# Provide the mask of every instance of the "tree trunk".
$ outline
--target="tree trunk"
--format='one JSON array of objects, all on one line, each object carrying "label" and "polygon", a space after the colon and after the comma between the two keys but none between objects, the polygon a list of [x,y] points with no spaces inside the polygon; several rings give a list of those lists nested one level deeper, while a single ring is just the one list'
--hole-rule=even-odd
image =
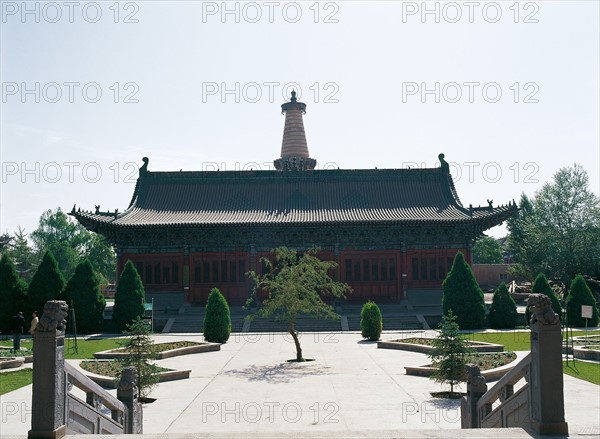
[{"label": "tree trunk", "polygon": [[293,338],[296,347],[296,351],[297,355],[296,361],[299,362],[303,361],[302,355],[302,351],[297,334],[294,327],[294,322],[290,322],[288,330],[291,335]]}]

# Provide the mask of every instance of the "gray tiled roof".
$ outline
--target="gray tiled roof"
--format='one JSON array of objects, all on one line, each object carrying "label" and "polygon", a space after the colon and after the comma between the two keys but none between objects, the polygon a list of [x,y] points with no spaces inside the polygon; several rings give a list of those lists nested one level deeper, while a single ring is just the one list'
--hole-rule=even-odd
[{"label": "gray tiled roof", "polygon": [[124,227],[178,225],[223,225],[359,223],[468,223],[480,220],[501,222],[517,210],[515,205],[469,209],[461,205],[450,176],[440,168],[428,169],[344,170],[294,171],[159,172],[145,172],[138,181],[131,205],[124,213],[71,212],[81,223]]}]

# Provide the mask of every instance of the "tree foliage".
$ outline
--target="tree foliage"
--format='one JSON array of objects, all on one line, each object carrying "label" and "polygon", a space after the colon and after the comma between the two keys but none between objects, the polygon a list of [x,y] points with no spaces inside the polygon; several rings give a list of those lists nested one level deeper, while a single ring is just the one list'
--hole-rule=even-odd
[{"label": "tree foliage", "polygon": [[567,322],[570,327],[582,327],[586,326],[586,319],[582,318],[582,311],[581,306],[584,305],[592,306],[593,311],[592,318],[588,319],[587,326],[597,326],[599,322],[599,315],[597,305],[590,289],[587,285],[582,275],[577,275],[572,282],[566,301],[567,315]]},{"label": "tree foliage", "polygon": [[11,247],[7,252],[7,253],[13,260],[18,271],[22,273],[25,279],[30,279],[33,274],[33,271],[39,263],[40,257],[29,244],[25,230],[19,226],[14,236],[14,241]]},{"label": "tree foliage", "polygon": [[51,251],[46,251],[29,285],[29,289],[27,303],[27,312],[25,316],[26,320],[29,320],[33,311],[43,312],[45,302],[52,300],[64,300],[65,280]]},{"label": "tree foliage", "polygon": [[553,177],[553,182],[546,182],[531,201],[523,194],[520,204],[521,211],[514,217],[508,221],[509,237],[509,246],[518,265],[518,273],[523,274],[532,279],[535,274],[541,272],[550,278],[558,279],[567,285],[577,273],[598,274],[598,255],[600,251],[600,198],[589,189],[589,177],[581,165],[576,164],[572,167],[561,168]]},{"label": "tree foliage", "polygon": [[262,306],[250,317],[274,317],[276,321],[283,321],[288,323],[288,331],[294,340],[296,348],[296,361],[303,361],[302,352],[295,326],[298,316],[302,314],[324,318],[339,318],[332,307],[323,301],[322,296],[329,296],[337,298],[345,298],[345,292],[351,292],[351,288],[347,284],[334,281],[329,275],[329,271],[336,269],[337,265],[334,261],[323,261],[317,258],[318,249],[314,248],[307,251],[300,255],[284,247],[272,250],[274,262],[267,258],[261,258],[261,263],[265,266],[264,274],[259,275],[252,270],[248,274],[253,283],[253,296],[248,302],[248,306],[258,301],[257,294],[262,291],[267,293],[268,297],[262,302]]},{"label": "tree foliage", "polygon": [[27,284],[18,274],[10,257],[5,253],[0,260],[0,331],[10,333],[11,329],[12,317],[19,311],[24,311],[24,307],[27,293]]},{"label": "tree foliage", "polygon": [[120,345],[128,351],[129,355],[123,357],[120,361],[123,368],[130,366],[135,367],[137,372],[137,385],[140,397],[147,398],[152,390],[159,381],[159,368],[151,361],[157,358],[155,347],[150,337],[150,327],[139,317],[128,325],[124,333],[128,337]]},{"label": "tree foliage", "polygon": [[459,333],[459,326],[457,322],[457,316],[453,314],[451,309],[444,315],[440,324],[438,336],[432,340],[432,350],[427,354],[436,369],[430,378],[437,382],[450,384],[451,388],[450,393],[454,393],[453,389],[455,385],[466,379],[465,367],[466,363],[466,357],[474,352],[468,347],[467,342]]},{"label": "tree foliage", "polygon": [[74,309],[76,321],[77,329],[79,333],[87,334],[101,331],[103,320],[103,313],[106,302],[100,291],[99,277],[95,272],[90,262],[86,258],[76,267],[75,272],[67,284],[65,295],[66,300],[70,308]]},{"label": "tree foliage", "polygon": [[473,248],[473,260],[475,264],[499,264],[503,263],[502,249],[500,243],[493,237],[485,236],[477,240]]},{"label": "tree foliage", "polygon": [[203,334],[206,341],[217,343],[225,343],[229,338],[231,331],[231,319],[229,307],[225,298],[217,288],[214,288],[209,295],[206,307],[205,317],[203,323]]},{"label": "tree foliage", "polygon": [[145,291],[140,277],[133,263],[128,260],[120,277],[116,290],[113,311],[113,320],[120,330],[124,330],[133,322],[137,319],[144,316]]},{"label": "tree foliage", "polygon": [[495,291],[490,309],[489,317],[490,327],[496,329],[511,329],[516,327],[518,320],[518,315],[516,303],[511,296],[505,283],[503,281]]},{"label": "tree foliage", "polygon": [[57,208],[55,211],[47,210],[41,215],[38,228],[31,235],[34,243],[39,252],[52,251],[64,276],[69,279],[74,272],[77,265],[83,258],[88,258],[96,271],[109,281],[114,281],[116,277],[116,257],[112,248],[102,236],[88,231],[81,225]]},{"label": "tree foliage", "polygon": [[452,267],[442,285],[443,289],[442,307],[445,316],[451,310],[456,317],[456,322],[461,329],[478,329],[484,327],[486,318],[485,311],[485,305],[483,292],[474,276],[470,267],[464,258],[463,252],[458,251],[455,257]]},{"label": "tree foliage", "polygon": [[[552,307],[553,311],[562,319],[562,308],[559,300],[544,274],[540,272],[537,276],[532,286],[531,293],[545,294],[551,299]],[[532,315],[530,310],[528,306],[526,308],[526,322],[528,326]]]},{"label": "tree foliage", "polygon": [[382,317],[380,309],[377,304],[371,301],[369,301],[363,305],[361,312],[361,318],[360,325],[362,337],[374,341],[379,340],[383,327]]}]

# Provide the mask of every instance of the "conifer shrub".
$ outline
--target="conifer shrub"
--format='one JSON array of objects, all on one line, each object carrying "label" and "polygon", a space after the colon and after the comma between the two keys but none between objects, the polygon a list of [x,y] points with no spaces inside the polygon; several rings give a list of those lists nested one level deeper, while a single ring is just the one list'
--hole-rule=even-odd
[{"label": "conifer shrub", "polygon": [[566,301],[567,315],[567,322],[570,327],[586,327],[586,319],[582,318],[581,313],[581,306],[584,305],[593,306],[593,311],[592,318],[587,321],[587,326],[597,326],[599,322],[599,317],[598,308],[591,291],[582,275],[577,275],[572,282]]},{"label": "conifer shrub", "polygon": [[103,313],[106,302],[100,291],[100,281],[89,260],[86,259],[78,264],[73,275],[69,280],[65,292],[65,297],[70,309],[74,309],[77,329],[79,333],[87,334],[100,331],[103,323]]},{"label": "conifer shrub", "polygon": [[383,328],[381,311],[377,304],[371,301],[369,301],[363,305],[361,312],[361,318],[360,325],[362,337],[370,340],[371,341],[375,341],[379,340]]},{"label": "conifer shrub", "polygon": [[442,285],[443,289],[442,306],[444,315],[448,314],[450,310],[456,317],[456,321],[460,329],[479,329],[484,327],[486,318],[484,295],[469,265],[464,258],[463,252],[458,251],[455,257],[452,267]]},{"label": "conifer shrub", "polygon": [[119,330],[123,331],[139,317],[143,319],[145,311],[144,309],[145,293],[142,281],[133,263],[128,260],[121,275],[116,289],[113,312],[113,320]]},{"label": "conifer shrub", "polygon": [[214,288],[210,294],[207,302],[205,316],[203,324],[203,332],[205,340],[209,342],[220,343],[225,343],[229,338],[231,331],[231,320],[229,307],[225,298],[217,288]]},{"label": "conifer shrub", "polygon": [[506,285],[503,281],[494,292],[493,299],[489,315],[489,323],[491,328],[500,329],[511,329],[516,327],[518,320],[518,316],[516,304],[514,300],[510,295]]},{"label": "conifer shrub", "polygon": [[60,270],[58,264],[51,251],[46,251],[29,285],[29,290],[27,298],[27,311],[25,315],[26,320],[30,322],[32,311],[42,312],[47,301],[64,299],[64,291],[66,283]]},{"label": "conifer shrub", "polygon": [[27,284],[19,275],[12,261],[5,253],[0,261],[0,332],[10,333],[12,329],[12,318],[18,311],[24,311],[24,306],[27,294]]},{"label": "conifer shrub", "polygon": [[[532,293],[544,294],[551,298],[552,307],[553,311],[562,319],[562,308],[559,300],[554,291],[551,287],[546,277],[543,273],[537,274],[537,276],[532,286],[531,294]],[[525,317],[527,326],[530,324],[531,314],[529,307],[527,305]]]}]

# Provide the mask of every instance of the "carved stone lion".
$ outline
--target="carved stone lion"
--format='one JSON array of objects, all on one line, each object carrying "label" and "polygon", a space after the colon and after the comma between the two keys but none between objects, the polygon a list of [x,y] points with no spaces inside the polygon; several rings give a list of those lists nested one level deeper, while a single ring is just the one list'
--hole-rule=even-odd
[{"label": "carved stone lion", "polygon": [[136,368],[132,366],[128,366],[123,369],[121,377],[118,384],[118,390],[130,390],[136,386],[137,380],[137,372]]},{"label": "carved stone lion", "polygon": [[531,325],[539,321],[543,325],[553,325],[559,323],[559,316],[553,311],[551,299],[547,296],[543,294],[531,294],[528,299],[528,305],[532,314],[531,321]]},{"label": "carved stone lion", "polygon": [[474,364],[469,363],[465,365],[465,369],[467,376],[467,387],[471,392],[476,393],[482,394],[487,391],[487,387],[485,378],[481,374],[479,366]]},{"label": "carved stone lion", "polygon": [[39,321],[38,325],[36,327],[36,331],[43,332],[64,331],[66,327],[66,322],[65,317],[67,316],[68,306],[65,301],[54,300],[46,302],[44,306],[44,311],[42,316]]}]

